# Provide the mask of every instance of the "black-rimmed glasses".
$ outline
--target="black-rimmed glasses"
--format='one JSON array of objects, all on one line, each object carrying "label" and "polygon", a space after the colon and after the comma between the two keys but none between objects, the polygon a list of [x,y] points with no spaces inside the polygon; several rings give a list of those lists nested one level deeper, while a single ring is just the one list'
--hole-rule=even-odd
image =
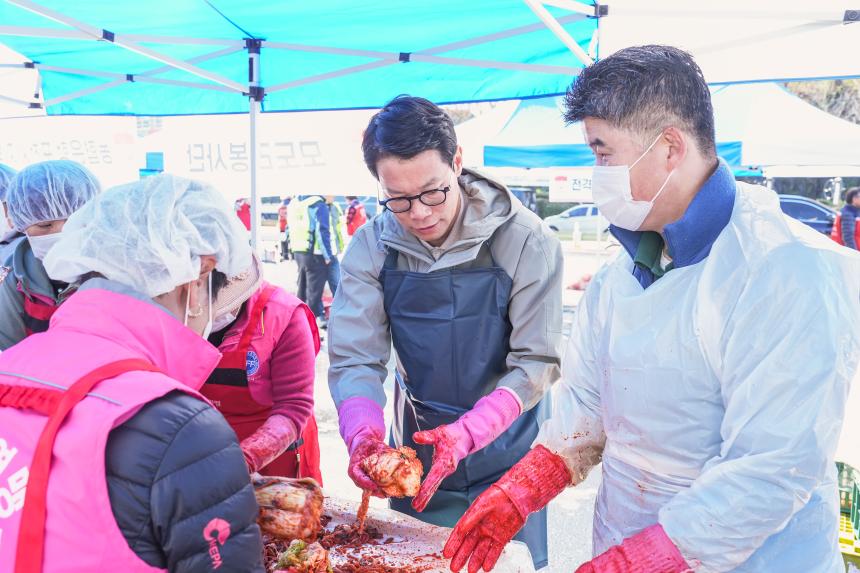
[{"label": "black-rimmed glasses", "polygon": [[378,203],[386,209],[394,213],[402,213],[407,212],[411,209],[413,200],[417,200],[427,206],[437,206],[445,202],[447,194],[450,190],[450,185],[442,188],[425,191],[417,195],[391,198],[384,200],[378,199]]}]

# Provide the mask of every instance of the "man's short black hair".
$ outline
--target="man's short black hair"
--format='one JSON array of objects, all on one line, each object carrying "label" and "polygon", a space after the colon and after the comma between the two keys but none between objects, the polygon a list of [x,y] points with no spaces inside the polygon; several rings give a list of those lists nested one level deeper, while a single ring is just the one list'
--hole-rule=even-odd
[{"label": "man's short black hair", "polygon": [[386,157],[392,156],[404,159],[409,159],[427,150],[437,150],[446,163],[452,163],[457,149],[457,138],[452,119],[443,109],[426,99],[407,95],[399,95],[389,102],[371,119],[364,133],[362,147],[365,163],[372,174],[378,179],[377,166],[378,161]]},{"label": "man's short black hair", "polygon": [[570,124],[590,117],[604,120],[613,126],[636,134],[645,147],[664,128],[674,126],[693,136],[701,153],[706,156],[716,157],[714,118],[710,92],[700,69],[690,54],[677,48],[658,45],[646,45],[623,49],[585,68],[568,89],[565,99],[565,120]]},{"label": "man's short black hair", "polygon": [[854,199],[860,192],[860,187],[852,187],[847,190],[846,194],[846,198],[845,203],[851,205]]}]

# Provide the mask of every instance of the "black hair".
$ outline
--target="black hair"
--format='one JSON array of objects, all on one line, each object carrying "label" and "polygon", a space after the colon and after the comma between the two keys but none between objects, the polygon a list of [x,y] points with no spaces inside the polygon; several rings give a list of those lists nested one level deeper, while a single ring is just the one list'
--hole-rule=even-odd
[{"label": "black hair", "polygon": [[212,279],[212,294],[213,298],[217,296],[220,291],[226,286],[229,281],[228,277],[220,271],[214,269],[211,271]]},{"label": "black hair", "polygon": [[852,187],[852,188],[847,189],[845,203],[851,205],[854,199],[860,192],[860,187]]},{"label": "black hair", "polygon": [[693,136],[701,153],[710,157],[716,157],[714,118],[710,92],[701,70],[689,53],[675,47],[656,45],[646,45],[625,48],[585,68],[568,89],[565,98],[565,119],[568,124],[590,117],[605,120],[611,125],[637,134],[644,145],[666,127],[674,126]]},{"label": "black hair", "polygon": [[377,113],[372,117],[363,135],[362,147],[365,163],[374,177],[378,178],[377,163],[383,158],[392,156],[404,159],[409,159],[427,150],[437,150],[446,163],[452,164],[457,148],[457,139],[453,121],[443,109],[426,99],[407,95],[399,95],[389,102]]}]

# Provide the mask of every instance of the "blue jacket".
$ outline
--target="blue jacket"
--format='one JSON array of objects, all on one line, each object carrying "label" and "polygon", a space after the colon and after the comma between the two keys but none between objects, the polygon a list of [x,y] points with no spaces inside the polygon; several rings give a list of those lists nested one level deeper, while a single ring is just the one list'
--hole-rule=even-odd
[{"label": "blue jacket", "polygon": [[309,211],[310,227],[313,233],[314,241],[314,252],[321,254],[328,260],[332,259],[334,255],[332,244],[332,232],[330,220],[330,209],[328,204],[324,200],[315,203],[309,207]]},{"label": "blue jacket", "polygon": [[[682,217],[664,228],[663,237],[672,261],[672,268],[679,268],[696,264],[707,257],[715,240],[729,222],[734,206],[736,191],[736,183],[732,172],[726,163],[720,160],[718,167],[695,196]],[[631,231],[610,225],[610,231],[619,241],[634,261],[644,232]],[[649,268],[636,264],[633,270],[634,275],[643,287],[647,288],[659,278]]]},{"label": "blue jacket", "polygon": [[221,548],[221,557],[230,572],[264,573],[259,530],[256,523],[256,501],[246,468],[223,463],[227,450],[236,450],[240,447],[235,434],[215,408],[198,399],[180,392],[173,392],[147,404],[130,419],[110,432],[107,443],[105,460],[108,491],[111,508],[119,528],[132,550],[149,565],[176,573],[211,573],[212,569],[208,543],[201,533],[213,514],[230,521],[232,531],[230,544]]},{"label": "blue jacket", "polygon": [[845,246],[857,250],[859,250],[855,240],[855,234],[856,220],[860,215],[860,210],[851,205],[845,205],[841,212],[841,229],[842,239]]}]

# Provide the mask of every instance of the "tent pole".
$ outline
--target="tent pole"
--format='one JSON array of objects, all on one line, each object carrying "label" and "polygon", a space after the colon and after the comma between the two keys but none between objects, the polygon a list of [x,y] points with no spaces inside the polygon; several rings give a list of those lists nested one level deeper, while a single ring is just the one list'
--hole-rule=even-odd
[{"label": "tent pole", "polygon": [[583,64],[587,66],[591,65],[593,61],[588,54],[584,51],[561,25],[544,6],[540,0],[523,0],[528,6],[546,26]]},{"label": "tent pole", "polygon": [[259,203],[257,188],[257,116],[261,109],[261,105],[264,95],[264,90],[260,85],[260,56],[262,41],[257,39],[250,38],[246,40],[249,62],[248,94],[249,98],[250,155],[250,192],[251,214],[251,243],[253,251],[259,254],[259,239],[258,228],[260,224]]},{"label": "tent pole", "polygon": [[257,148],[256,131],[257,115],[259,104],[252,96],[249,101],[250,135],[250,192],[251,214],[251,239],[252,249],[258,253],[258,213],[257,180]]}]

